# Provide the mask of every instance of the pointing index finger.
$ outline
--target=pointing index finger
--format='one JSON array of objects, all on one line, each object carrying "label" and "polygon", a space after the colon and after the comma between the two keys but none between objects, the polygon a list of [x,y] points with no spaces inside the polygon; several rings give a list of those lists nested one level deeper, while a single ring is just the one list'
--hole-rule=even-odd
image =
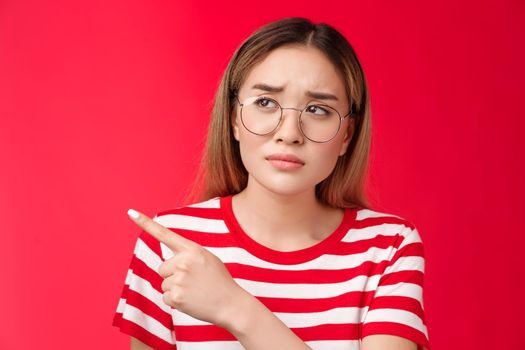
[{"label": "pointing index finger", "polygon": [[144,214],[137,211],[133,209],[129,209],[128,214],[133,221],[140,227],[145,231],[149,233],[159,241],[163,243],[173,251],[175,252],[179,252],[189,247],[192,242],[177,234],[160,224],[156,222]]}]

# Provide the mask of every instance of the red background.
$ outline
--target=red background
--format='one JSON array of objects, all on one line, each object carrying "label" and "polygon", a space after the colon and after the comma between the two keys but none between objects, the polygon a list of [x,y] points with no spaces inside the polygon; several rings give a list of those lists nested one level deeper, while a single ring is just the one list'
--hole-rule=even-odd
[{"label": "red background", "polygon": [[0,349],[128,349],[129,338],[111,326],[138,230],[125,213],[130,206],[150,215],[178,205],[192,179],[205,136],[213,95],[228,61],[237,46],[259,26],[281,17],[302,16],[334,25],[349,39],[360,57],[368,79],[372,101],[373,135],[371,190],[380,209],[403,216],[417,224],[426,248],[425,310],[433,349],[525,349],[523,330],[524,298],[521,219],[524,207],[524,45],[525,4],[521,1],[405,2],[353,1],[290,1],[240,2],[230,5],[187,1],[49,1],[5,0],[0,3],[0,216],[2,224],[0,311]]}]

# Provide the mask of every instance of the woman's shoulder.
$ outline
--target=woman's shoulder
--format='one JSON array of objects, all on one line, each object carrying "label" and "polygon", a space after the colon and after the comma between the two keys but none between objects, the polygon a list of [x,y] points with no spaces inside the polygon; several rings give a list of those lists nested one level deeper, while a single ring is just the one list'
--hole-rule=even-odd
[{"label": "woman's shoulder", "polygon": [[[223,220],[223,216],[220,210],[220,197],[215,197],[210,199],[179,206],[175,206],[169,209],[164,209],[156,212],[153,220],[177,234],[185,238],[204,246],[213,241],[217,234],[222,234],[228,232]],[[165,260],[169,258],[173,255],[166,247],[161,244],[162,255]]]},{"label": "woman's shoulder", "polygon": [[222,212],[221,211],[221,197],[214,197],[209,199],[180,206],[174,206],[173,208],[157,211],[154,220],[158,223],[170,229],[176,229],[179,234],[193,238],[196,232],[221,233],[225,231]]},{"label": "woman's shoulder", "polygon": [[355,228],[360,231],[367,232],[371,235],[375,236],[379,235],[384,236],[397,236],[406,237],[410,236],[420,241],[419,233],[415,223],[405,217],[394,212],[371,208],[358,208],[356,214]]},{"label": "woman's shoulder", "polygon": [[[172,208],[166,209],[161,210],[156,212],[156,217],[160,217],[172,214],[176,214],[182,212],[192,211],[194,209],[220,209],[220,197],[214,197],[209,199],[191,203],[186,205],[176,206]],[[204,211],[202,210],[194,210],[194,212]]]},{"label": "woman's shoulder", "polygon": [[175,206],[157,211],[154,220],[162,224],[167,224],[175,220],[187,219],[191,217],[196,218],[211,218],[215,217],[220,208],[220,197],[216,197],[188,204]]},{"label": "woman's shoulder", "polygon": [[408,219],[394,212],[371,208],[367,208],[359,207],[356,214],[356,220],[364,221],[365,220],[375,224],[385,223],[395,223],[402,224],[409,227],[415,227],[414,223]]}]

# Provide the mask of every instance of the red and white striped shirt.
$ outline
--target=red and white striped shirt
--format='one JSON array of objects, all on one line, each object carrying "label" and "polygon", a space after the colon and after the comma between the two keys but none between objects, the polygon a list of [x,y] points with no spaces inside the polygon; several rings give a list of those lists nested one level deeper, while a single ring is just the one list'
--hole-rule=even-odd
[{"label": "red and white striped shirt", "polygon": [[[231,195],[223,197],[216,197],[206,201],[157,213],[154,220],[184,237],[193,240],[221,259],[236,282],[260,301],[310,347],[315,350],[359,350],[361,338],[373,334],[389,334],[406,338],[417,343],[419,349],[430,347],[425,323],[423,302],[424,252],[420,236],[414,225],[399,216],[362,208],[346,208],[343,220],[339,227],[322,241],[308,248],[288,252],[273,250],[254,241],[242,230],[233,213]],[[134,252],[113,322],[123,332],[156,349],[201,350],[241,350],[245,347],[228,331],[211,323],[201,321],[163,303],[161,284],[163,279],[158,273],[158,268],[163,261],[173,256],[172,251],[143,230],[136,242]]]}]

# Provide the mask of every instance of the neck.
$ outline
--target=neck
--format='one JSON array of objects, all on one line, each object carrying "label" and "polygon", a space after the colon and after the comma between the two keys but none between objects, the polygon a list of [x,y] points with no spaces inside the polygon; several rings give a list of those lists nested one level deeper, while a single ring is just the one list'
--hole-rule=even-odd
[{"label": "neck", "polygon": [[343,210],[322,205],[315,196],[315,187],[305,191],[291,194],[273,192],[254,181],[250,177],[246,188],[241,192],[233,196],[232,204],[236,218],[243,229],[256,240],[267,242],[279,242],[284,246],[294,245],[294,242],[319,241],[323,239],[329,234],[340,224],[343,214]]}]

